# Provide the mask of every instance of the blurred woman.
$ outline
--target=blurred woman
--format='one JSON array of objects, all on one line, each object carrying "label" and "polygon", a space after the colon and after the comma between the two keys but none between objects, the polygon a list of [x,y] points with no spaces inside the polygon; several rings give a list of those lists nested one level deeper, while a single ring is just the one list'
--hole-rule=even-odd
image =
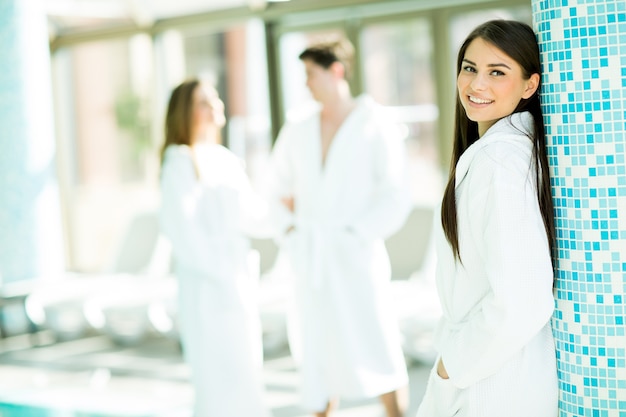
[{"label": "blurred woman", "polygon": [[215,88],[194,78],[173,89],[168,107],[165,124],[165,142],[162,149],[161,192],[161,226],[164,235],[171,241],[174,259],[174,271],[179,283],[179,324],[184,357],[190,367],[195,391],[195,417],[247,417],[268,415],[263,399],[261,331],[257,308],[255,267],[250,262],[250,245],[246,234],[262,234],[262,220],[266,210],[263,202],[258,200],[252,190],[241,161],[220,143],[220,131],[225,125],[224,106]]}]

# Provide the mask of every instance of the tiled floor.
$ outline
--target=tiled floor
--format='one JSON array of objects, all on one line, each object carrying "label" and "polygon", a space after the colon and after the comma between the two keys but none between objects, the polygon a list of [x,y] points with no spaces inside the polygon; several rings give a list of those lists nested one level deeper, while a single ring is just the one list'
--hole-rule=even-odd
[{"label": "tiled floor", "polygon": [[[177,342],[164,338],[150,338],[135,346],[118,346],[105,336],[96,336],[52,344],[43,333],[38,346],[32,347],[28,336],[16,336],[0,340],[0,417],[191,417],[190,406],[193,394],[188,379],[188,368],[182,361]],[[309,415],[298,406],[296,370],[286,348],[266,356],[265,373],[268,403],[275,417],[302,417]],[[360,401],[343,401],[335,417],[383,417],[383,410],[376,399]],[[410,407],[406,417],[414,416],[425,387],[429,364],[411,364],[409,368],[410,378]]]}]

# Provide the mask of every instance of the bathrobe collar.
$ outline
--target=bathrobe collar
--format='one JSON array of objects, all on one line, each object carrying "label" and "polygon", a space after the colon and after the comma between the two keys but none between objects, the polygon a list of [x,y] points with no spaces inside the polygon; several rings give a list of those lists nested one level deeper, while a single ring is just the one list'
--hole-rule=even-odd
[{"label": "bathrobe collar", "polygon": [[[459,186],[467,174],[475,155],[491,142],[501,139],[512,134],[516,136],[523,135],[531,137],[533,133],[534,121],[530,112],[518,112],[503,118],[499,120],[485,132],[485,134],[466,149],[459,159],[456,167],[455,188]],[[532,141],[527,142],[532,148]]]}]

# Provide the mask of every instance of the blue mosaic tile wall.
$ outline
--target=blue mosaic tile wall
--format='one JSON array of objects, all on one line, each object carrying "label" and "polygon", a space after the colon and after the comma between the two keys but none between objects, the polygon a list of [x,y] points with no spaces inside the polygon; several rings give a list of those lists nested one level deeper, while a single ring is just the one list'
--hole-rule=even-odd
[{"label": "blue mosaic tile wall", "polygon": [[625,165],[626,127],[626,0],[532,0],[534,27],[539,36],[544,73],[544,109],[548,138],[548,148],[552,175],[558,242],[558,251],[556,291],[557,308],[552,322],[556,339],[560,388],[559,416],[626,416],[626,169]]},{"label": "blue mosaic tile wall", "polygon": [[0,0],[0,277],[4,283],[53,274],[63,269],[64,257],[59,197],[55,176],[55,147],[47,28],[42,0]]}]

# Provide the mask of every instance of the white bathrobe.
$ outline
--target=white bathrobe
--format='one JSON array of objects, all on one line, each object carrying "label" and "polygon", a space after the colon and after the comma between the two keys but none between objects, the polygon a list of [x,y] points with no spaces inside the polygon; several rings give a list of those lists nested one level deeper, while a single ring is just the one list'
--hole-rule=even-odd
[{"label": "white bathrobe", "polygon": [[248,263],[249,242],[243,233],[262,225],[257,221],[264,215],[262,202],[258,201],[249,184],[241,161],[227,149],[219,145],[209,145],[197,151],[196,158],[201,180],[196,175],[189,146],[168,146],[163,163],[161,179],[162,200],[161,211],[161,226],[164,234],[172,243],[176,275],[179,283],[179,322],[184,356],[190,367],[196,395],[194,417],[247,417],[268,415],[263,400],[262,359],[262,343],[256,296],[257,278]]},{"label": "white bathrobe", "polygon": [[404,224],[411,207],[404,176],[404,144],[380,115],[380,108],[369,96],[358,97],[358,105],[340,127],[328,151],[326,161],[322,164],[319,111],[285,125],[281,131],[273,152],[273,194],[275,201],[282,196],[294,196],[295,212],[291,215],[282,209],[281,233],[293,224],[296,228],[284,237],[281,243],[281,259],[287,259],[294,277],[294,308],[289,317],[289,333],[291,350],[300,367],[303,406],[311,410],[323,410],[330,397],[370,397],[389,392],[407,384],[408,379],[394,310],[389,297],[390,266],[384,240]]},{"label": "white bathrobe", "polygon": [[436,335],[436,344],[449,376],[447,380],[441,379],[433,368],[418,417],[556,417],[558,409],[558,388],[554,342],[550,322],[554,307],[552,287],[553,279],[549,248],[537,199],[532,159],[532,144],[526,132],[532,132],[533,121],[530,113],[519,113],[500,120],[464,152],[456,166],[456,195],[459,244],[462,264],[455,262],[451,248],[444,235],[438,210],[434,219],[438,259],[437,284],[444,315]]}]

